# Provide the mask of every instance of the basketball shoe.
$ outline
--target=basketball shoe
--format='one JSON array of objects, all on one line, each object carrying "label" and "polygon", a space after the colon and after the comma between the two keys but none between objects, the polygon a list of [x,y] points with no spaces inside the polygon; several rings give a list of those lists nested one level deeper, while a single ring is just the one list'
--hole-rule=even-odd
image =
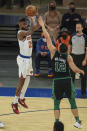
[{"label": "basketball shoe", "polygon": [[19,97],[18,101],[23,107],[28,108],[28,107],[25,102],[25,99],[20,99]]}]

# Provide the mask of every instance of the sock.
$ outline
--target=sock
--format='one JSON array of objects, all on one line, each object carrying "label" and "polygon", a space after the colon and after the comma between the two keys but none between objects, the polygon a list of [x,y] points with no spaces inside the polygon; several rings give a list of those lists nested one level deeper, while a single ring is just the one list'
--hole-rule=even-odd
[{"label": "sock", "polygon": [[13,104],[19,103],[18,102],[19,96],[15,96]]},{"label": "sock", "polygon": [[80,122],[79,117],[75,117],[76,122],[81,123],[81,120]]},{"label": "sock", "polygon": [[56,119],[55,122],[59,122],[59,119]]},{"label": "sock", "polygon": [[23,87],[20,94],[20,99],[24,99],[25,94],[30,81],[30,76],[27,76],[24,83]]}]

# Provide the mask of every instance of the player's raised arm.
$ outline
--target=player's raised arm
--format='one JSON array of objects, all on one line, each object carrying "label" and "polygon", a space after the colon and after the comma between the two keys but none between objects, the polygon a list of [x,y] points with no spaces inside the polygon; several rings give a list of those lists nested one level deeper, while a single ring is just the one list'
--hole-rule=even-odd
[{"label": "player's raised arm", "polygon": [[73,72],[74,71],[76,73],[81,73],[83,76],[85,74],[83,70],[79,69],[74,63],[72,58],[69,54],[68,60],[67,60],[69,65]]},{"label": "player's raised arm", "polygon": [[40,25],[42,28],[42,30],[47,41],[47,45],[49,50],[51,54],[51,58],[53,56],[56,49],[53,45],[50,37],[48,32],[47,31],[45,27],[44,22],[41,16],[40,16],[38,20]]}]

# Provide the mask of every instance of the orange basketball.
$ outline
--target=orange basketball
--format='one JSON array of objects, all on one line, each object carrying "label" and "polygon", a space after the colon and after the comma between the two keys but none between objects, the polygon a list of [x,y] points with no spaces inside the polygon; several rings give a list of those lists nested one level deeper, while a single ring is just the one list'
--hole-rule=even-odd
[{"label": "orange basketball", "polygon": [[37,11],[37,10],[36,6],[32,5],[28,5],[25,10],[26,17],[27,16],[31,16],[31,17],[36,15]]}]

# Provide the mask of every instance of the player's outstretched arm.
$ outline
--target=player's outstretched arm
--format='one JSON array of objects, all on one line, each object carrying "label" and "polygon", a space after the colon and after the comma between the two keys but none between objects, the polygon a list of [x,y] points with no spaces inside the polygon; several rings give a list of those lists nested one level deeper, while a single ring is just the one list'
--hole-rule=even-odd
[{"label": "player's outstretched arm", "polygon": [[42,30],[47,41],[47,45],[49,50],[51,54],[51,58],[53,56],[56,49],[53,45],[51,40],[50,36],[45,27],[44,22],[41,16],[40,15],[38,22],[39,20],[39,23],[42,28]]},{"label": "player's outstretched arm", "polygon": [[84,75],[85,74],[83,70],[80,69],[74,64],[73,59],[69,54],[68,60],[67,60],[69,65],[73,72],[78,73]]}]

